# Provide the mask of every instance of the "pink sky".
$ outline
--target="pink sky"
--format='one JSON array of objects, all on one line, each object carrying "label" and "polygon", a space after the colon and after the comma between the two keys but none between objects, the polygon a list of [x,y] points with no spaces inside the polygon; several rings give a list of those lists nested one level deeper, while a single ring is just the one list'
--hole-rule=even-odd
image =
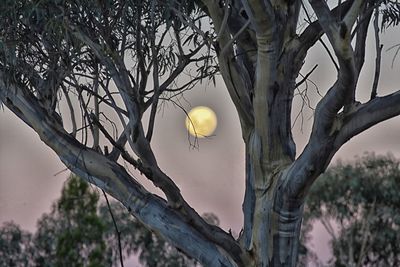
[{"label": "pink sky", "polygon": [[[187,109],[199,105],[209,106],[217,113],[219,123],[214,137],[200,140],[199,150],[190,148],[187,132],[184,126],[185,113],[169,104],[165,107],[164,111],[159,113],[153,144],[154,149],[161,167],[171,176],[180,187],[183,194],[199,213],[214,212],[220,218],[222,227],[226,230],[230,228],[236,232],[240,231],[242,224],[241,206],[244,192],[244,164],[243,145],[236,113],[222,84],[218,83],[217,87],[201,85],[192,92],[185,94],[186,102],[182,102]],[[58,198],[62,185],[69,172],[59,172],[65,169],[55,154],[45,146],[34,132],[6,110],[0,113],[0,223],[11,219],[26,229],[34,230],[36,221],[42,213],[48,211],[52,202]],[[396,157],[400,157],[400,118],[395,118],[379,125],[354,138],[340,150],[335,158],[350,159],[366,151],[374,151],[380,155],[391,151]],[[303,68],[305,73],[318,63],[320,67],[309,77],[318,84],[321,93],[325,93],[336,77],[334,69],[317,47]],[[387,66],[382,71],[379,96],[399,89],[400,81],[399,74],[400,58],[393,69],[389,67],[394,53],[383,52],[383,66]],[[357,96],[363,101],[367,100],[365,96],[369,94],[372,83],[375,57],[372,53],[366,60],[364,72],[360,79],[363,93]],[[300,122],[295,125],[294,132],[297,143],[297,155],[300,153],[309,135],[309,129],[312,122],[312,110],[306,110],[304,114],[303,134],[300,130]],[[316,248],[327,247],[327,235],[319,229],[315,234],[313,242]],[[310,88],[310,94],[315,103],[318,97],[314,89]],[[399,30],[389,33],[385,37],[400,36]],[[329,257],[327,250],[321,250],[321,259]],[[396,44],[396,41],[384,40],[386,47]],[[299,109],[294,106],[294,117]],[[147,188],[153,187],[146,181]],[[368,51],[372,51],[368,46]]]}]

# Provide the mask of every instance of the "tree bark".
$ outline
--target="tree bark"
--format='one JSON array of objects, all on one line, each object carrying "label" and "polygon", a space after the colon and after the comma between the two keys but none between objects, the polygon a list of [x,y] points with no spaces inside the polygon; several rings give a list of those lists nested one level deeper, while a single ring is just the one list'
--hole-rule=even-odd
[{"label": "tree bark", "polygon": [[[118,107],[108,90],[109,105],[117,112],[124,128],[122,136],[115,141],[100,123],[97,114],[83,117],[89,119],[114,147],[111,155],[104,155],[97,149],[89,148],[75,138],[77,130],[75,125],[72,134],[68,134],[54,108],[57,85],[53,88],[43,80],[42,74],[31,61],[25,61],[15,50],[0,51],[0,101],[35,131],[44,142],[57,153],[63,163],[75,173],[119,200],[137,218],[154,232],[162,236],[188,255],[195,258],[205,266],[296,267],[304,200],[312,184],[325,169],[338,149],[351,138],[378,123],[400,114],[400,91],[381,97],[375,97],[362,105],[355,100],[358,79],[364,60],[367,25],[360,23],[354,51],[352,45],[352,31],[358,18],[365,18],[368,24],[372,13],[366,0],[347,0],[331,11],[324,0],[311,0],[310,4],[318,19],[310,23],[304,31],[298,33],[299,14],[302,4],[300,0],[287,1],[279,0],[201,0],[217,34],[213,43],[219,62],[219,68],[232,101],[236,108],[241,125],[246,164],[243,231],[237,240],[217,226],[207,224],[185,200],[173,180],[160,169],[150,145],[158,98],[171,85],[190,62],[199,63],[194,57],[209,40],[209,35],[203,33],[205,41],[186,55],[179,40],[179,64],[171,72],[171,76],[161,83],[157,74],[158,66],[152,68],[155,88],[153,92],[144,90],[151,67],[147,70],[141,43],[135,45],[139,63],[136,80],[130,73],[123,58],[125,51],[117,52],[110,50],[109,35],[100,37],[106,41],[93,40],[90,33],[64,20],[67,25],[65,30],[94,56],[99,71],[104,69],[113,81],[125,107]],[[325,33],[338,61],[338,73],[336,81],[318,103],[309,140],[305,148],[297,157],[291,129],[292,104],[298,76],[308,51]],[[166,200],[147,191],[116,161],[120,155],[164,192]],[[146,138],[142,122],[143,112],[152,105],[151,119]],[[54,93],[51,104],[41,101],[41,84]],[[152,58],[150,65],[162,62],[152,40],[151,44]],[[196,21],[188,21],[185,14],[179,13],[179,18],[197,32]],[[156,17],[152,17],[152,35],[156,38]],[[125,149],[127,142],[137,158],[132,158]],[[140,23],[134,31],[140,43]],[[61,71],[58,75],[61,82],[67,72]],[[140,21],[141,12],[135,17],[135,22]],[[95,89],[96,99],[103,101]],[[153,1],[153,12],[157,9]]]},{"label": "tree bark", "polygon": [[[13,112],[36,132],[42,141],[54,151],[65,165],[80,177],[97,186],[121,202],[132,215],[149,227],[156,233],[162,236],[187,254],[197,259],[205,266],[237,266],[234,260],[221,248],[197,230],[177,211],[168,206],[163,199],[149,192],[132,177],[127,172],[121,165],[100,154],[95,150],[84,146],[66,132],[55,118],[49,116],[47,111],[38,104],[36,98],[24,88],[10,83],[6,83],[4,73],[0,71],[0,100]],[[218,235],[219,228],[214,230],[214,234]],[[184,233],[185,238],[181,239]],[[236,260],[241,256],[237,255]]]}]

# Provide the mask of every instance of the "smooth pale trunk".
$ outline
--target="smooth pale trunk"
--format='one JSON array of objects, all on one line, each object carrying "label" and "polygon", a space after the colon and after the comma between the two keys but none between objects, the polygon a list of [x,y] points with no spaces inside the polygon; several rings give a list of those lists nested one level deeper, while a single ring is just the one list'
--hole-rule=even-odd
[{"label": "smooth pale trunk", "polygon": [[[252,256],[251,266],[296,266],[298,249],[303,207],[303,201],[300,199],[290,199],[287,192],[286,185],[288,170],[291,166],[283,163],[269,168],[266,172],[265,177],[257,177],[256,174],[261,175],[254,163],[250,158],[254,158],[247,148],[246,163],[246,184],[245,199],[243,205],[244,218],[243,243],[245,248],[249,251]],[[269,181],[267,185],[255,181]],[[258,161],[262,162],[261,157]]]}]

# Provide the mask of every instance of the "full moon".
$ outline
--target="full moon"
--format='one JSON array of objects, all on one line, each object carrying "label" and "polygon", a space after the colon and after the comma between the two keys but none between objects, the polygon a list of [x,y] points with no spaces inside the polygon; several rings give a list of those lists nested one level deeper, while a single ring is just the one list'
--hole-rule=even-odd
[{"label": "full moon", "polygon": [[187,116],[185,121],[186,127],[189,132],[192,136],[203,138],[211,135],[215,130],[217,126],[217,117],[214,111],[208,107],[204,106],[197,106],[190,111]]}]

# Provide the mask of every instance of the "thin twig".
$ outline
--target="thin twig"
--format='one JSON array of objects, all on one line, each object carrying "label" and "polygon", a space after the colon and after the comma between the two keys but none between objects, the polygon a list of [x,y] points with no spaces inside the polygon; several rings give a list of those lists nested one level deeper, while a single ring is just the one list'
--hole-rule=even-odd
[{"label": "thin twig", "polygon": [[312,73],[318,66],[318,64],[316,64],[303,78],[302,80],[298,82],[295,86],[295,88],[297,88],[303,83],[307,80],[308,80],[308,78]]},{"label": "thin twig", "polygon": [[[334,58],[332,54],[329,49],[325,43],[320,36],[318,39],[321,43],[328,54],[328,55],[333,63],[337,71],[339,71],[339,67]],[[308,19],[308,22],[311,23],[311,18],[302,0],[301,3],[301,4],[303,8]]]},{"label": "thin twig", "polygon": [[117,143],[104,127],[99,121],[93,113],[91,113],[90,115],[91,121],[92,119],[93,124],[96,124],[105,137],[115,148],[119,149],[120,152],[123,159],[128,162],[142,173],[146,174],[144,175],[149,175],[149,171],[148,173],[145,168],[143,168],[141,164],[132,157],[124,148],[121,144]]},{"label": "thin twig", "polygon": [[122,251],[122,247],[121,243],[120,232],[116,223],[116,221],[113,214],[108,198],[104,190],[102,189],[101,189],[106,200],[107,206],[111,216],[115,229],[117,235],[118,245],[119,255],[121,267],[124,267]]},{"label": "thin twig", "polygon": [[[100,142],[99,137],[99,130],[97,126],[94,126],[93,129],[93,147],[96,151],[97,150],[100,148],[99,143]],[[99,92],[99,73],[98,66],[96,63],[96,68],[94,77],[92,78],[94,79],[93,86],[93,90],[97,95]],[[94,96],[93,102],[94,100],[94,111],[96,116],[99,117],[99,99],[95,97]]]},{"label": "thin twig", "polygon": [[322,39],[323,38],[319,38],[319,40],[325,49],[334,65],[337,71],[339,71],[339,67],[333,56],[331,52],[325,43]]},{"label": "thin twig", "polygon": [[386,51],[389,51],[395,48],[396,48],[396,49],[395,56],[394,54],[392,61],[391,66],[393,69],[394,63],[394,62],[400,50],[400,44],[395,44],[397,45],[394,45],[387,49]]},{"label": "thin twig", "polygon": [[380,44],[379,29],[378,21],[379,17],[379,7],[376,7],[374,15],[374,21],[373,26],[374,24],[375,40],[376,51],[375,70],[374,79],[371,94],[370,99],[374,99],[377,95],[377,89],[380,75],[381,65],[381,54],[383,46],[383,45]]},{"label": "thin twig", "polygon": [[160,94],[159,76],[158,69],[159,64],[157,56],[158,54],[155,47],[156,32],[156,28],[154,20],[155,5],[155,1],[153,0],[151,4],[151,12],[150,14],[152,30],[151,29],[152,34],[151,39],[151,46],[153,66],[153,75],[154,93],[154,97],[152,102],[152,106],[150,114],[148,129],[146,136],[146,138],[150,143],[153,133],[154,127],[157,110],[158,102]]},{"label": "thin twig", "polygon": [[72,102],[68,94],[68,92],[63,84],[61,84],[61,88],[66,98],[67,103],[70,113],[71,120],[72,126],[72,133],[71,133],[74,138],[76,137],[77,130],[77,126],[76,122],[75,113]]}]

